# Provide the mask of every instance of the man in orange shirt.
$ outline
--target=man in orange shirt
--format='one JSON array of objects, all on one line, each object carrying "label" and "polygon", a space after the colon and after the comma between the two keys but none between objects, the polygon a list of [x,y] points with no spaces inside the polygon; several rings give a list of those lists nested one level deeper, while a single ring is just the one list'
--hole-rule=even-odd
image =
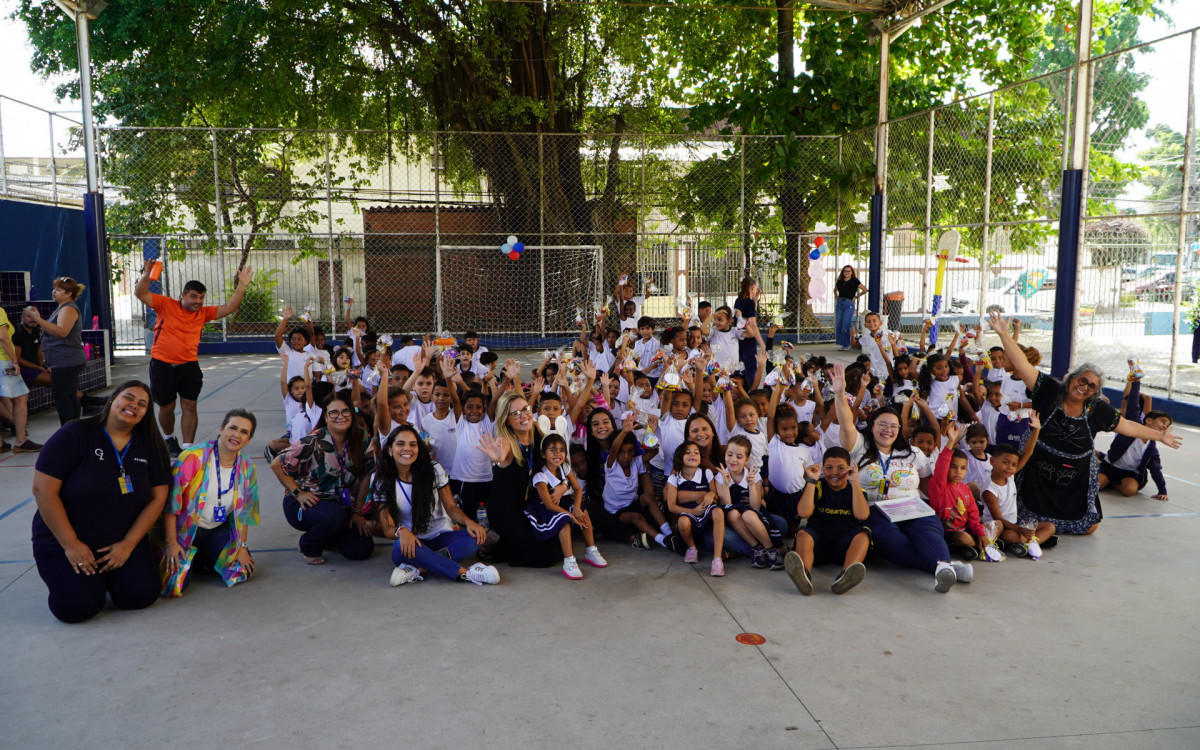
[{"label": "man in orange shirt", "polygon": [[[150,273],[155,261],[148,260],[134,290],[136,297],[157,312],[150,366],[150,382],[153,399],[158,408],[158,421],[173,457],[193,442],[198,425],[197,402],[203,383],[203,376],[198,361],[198,346],[204,325],[238,311],[252,274],[250,266],[244,266],[237,274],[238,283],[234,295],[222,305],[205,307],[206,286],[199,281],[191,280],[186,283],[178,300],[149,292]],[[178,397],[181,405],[182,444],[175,435],[175,404]]]}]

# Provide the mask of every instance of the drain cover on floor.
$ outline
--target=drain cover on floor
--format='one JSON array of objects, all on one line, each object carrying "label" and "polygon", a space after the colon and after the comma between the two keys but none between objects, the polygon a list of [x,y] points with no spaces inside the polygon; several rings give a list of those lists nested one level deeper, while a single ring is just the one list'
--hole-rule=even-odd
[{"label": "drain cover on floor", "polygon": [[765,644],[766,640],[762,635],[751,633],[742,633],[736,636],[736,641],[746,645],[760,645]]}]

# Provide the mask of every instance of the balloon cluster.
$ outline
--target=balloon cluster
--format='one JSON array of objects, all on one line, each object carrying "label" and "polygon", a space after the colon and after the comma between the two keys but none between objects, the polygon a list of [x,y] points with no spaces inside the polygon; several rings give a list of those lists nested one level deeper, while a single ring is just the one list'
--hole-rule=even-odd
[{"label": "balloon cluster", "polygon": [[518,241],[516,235],[509,235],[504,243],[500,246],[501,252],[511,260],[518,260],[525,247],[523,243]]},{"label": "balloon cluster", "polygon": [[829,247],[822,236],[816,236],[813,242],[813,248],[809,253],[810,260],[819,260],[821,256],[828,254],[829,250]]},{"label": "balloon cluster", "polygon": [[438,347],[440,356],[447,359],[454,359],[458,358],[457,342],[455,338],[447,333],[445,331],[433,340],[434,345]]}]

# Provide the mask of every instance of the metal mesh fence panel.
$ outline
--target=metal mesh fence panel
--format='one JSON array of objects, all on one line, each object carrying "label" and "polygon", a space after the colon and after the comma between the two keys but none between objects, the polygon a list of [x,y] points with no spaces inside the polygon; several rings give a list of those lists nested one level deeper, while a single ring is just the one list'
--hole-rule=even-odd
[{"label": "metal mesh fence panel", "polygon": [[87,185],[82,148],[81,126],[79,121],[0,95],[0,196],[64,205],[80,205]]}]

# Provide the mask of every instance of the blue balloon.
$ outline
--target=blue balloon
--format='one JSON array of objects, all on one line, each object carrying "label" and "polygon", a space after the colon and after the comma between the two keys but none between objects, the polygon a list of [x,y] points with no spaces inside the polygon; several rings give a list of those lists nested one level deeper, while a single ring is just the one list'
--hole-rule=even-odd
[{"label": "blue balloon", "polygon": [[506,254],[510,252],[514,249],[513,246],[508,243],[501,244],[501,249],[504,254]]},{"label": "blue balloon", "polygon": [[810,251],[809,256],[811,260],[819,260],[821,256],[821,253],[819,249],[814,249]]},{"label": "blue balloon", "polygon": [[517,242],[512,245],[512,249],[518,253],[522,253],[525,248],[524,244],[521,242]]}]

